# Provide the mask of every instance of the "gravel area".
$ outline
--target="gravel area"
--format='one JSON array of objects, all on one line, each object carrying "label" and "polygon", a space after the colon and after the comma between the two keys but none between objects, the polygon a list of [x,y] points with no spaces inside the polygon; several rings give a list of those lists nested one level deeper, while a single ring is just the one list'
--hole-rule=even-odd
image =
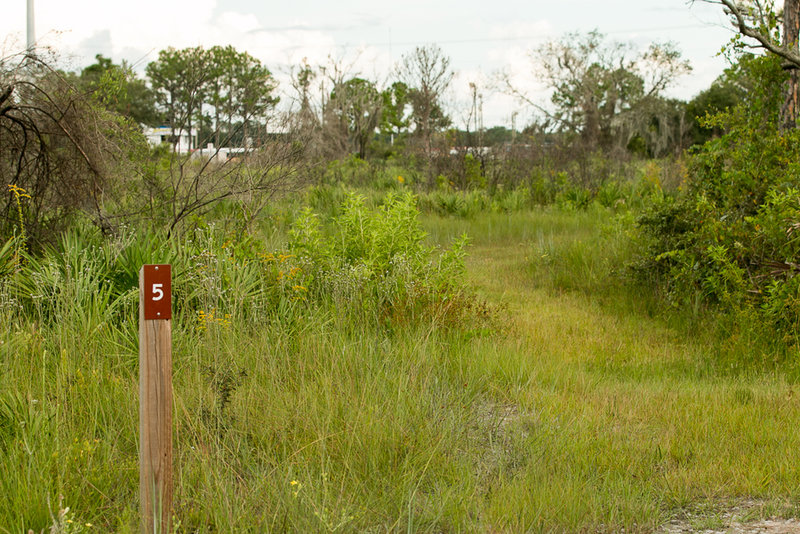
[{"label": "gravel area", "polygon": [[[705,510],[687,513],[686,517],[673,520],[658,530],[658,534],[673,534],[692,533],[715,534],[800,534],[800,519],[794,518],[789,519],[773,517],[763,508],[764,504],[753,500],[749,500],[721,510]],[[787,508],[788,515],[795,515],[789,510],[793,509],[796,513],[796,508]]]},{"label": "gravel area", "polygon": [[800,521],[795,519],[776,519],[774,520],[762,520],[745,523],[734,521],[721,528],[706,528],[693,526],[690,522],[679,521],[675,520],[658,532],[665,534],[695,533],[712,534],[800,534]]}]

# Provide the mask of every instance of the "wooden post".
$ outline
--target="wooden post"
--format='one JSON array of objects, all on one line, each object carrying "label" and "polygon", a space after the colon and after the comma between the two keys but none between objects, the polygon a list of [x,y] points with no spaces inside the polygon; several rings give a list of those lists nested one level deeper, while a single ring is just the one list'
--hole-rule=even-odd
[{"label": "wooden post", "polygon": [[148,534],[166,534],[171,532],[172,499],[172,387],[171,320],[171,265],[144,265],[139,274],[139,293],[140,297],[139,316],[139,414],[140,418],[139,477],[140,508],[143,533]]}]

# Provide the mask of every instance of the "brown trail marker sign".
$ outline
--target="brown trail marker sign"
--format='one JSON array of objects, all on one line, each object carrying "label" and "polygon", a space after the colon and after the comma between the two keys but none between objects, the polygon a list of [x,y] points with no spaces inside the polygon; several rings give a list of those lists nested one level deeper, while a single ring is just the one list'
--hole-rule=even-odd
[{"label": "brown trail marker sign", "polygon": [[171,265],[144,265],[139,274],[139,403],[140,427],[139,470],[140,508],[143,532],[147,534],[166,533],[171,532],[172,498],[173,489],[172,474],[172,365],[171,342]]}]

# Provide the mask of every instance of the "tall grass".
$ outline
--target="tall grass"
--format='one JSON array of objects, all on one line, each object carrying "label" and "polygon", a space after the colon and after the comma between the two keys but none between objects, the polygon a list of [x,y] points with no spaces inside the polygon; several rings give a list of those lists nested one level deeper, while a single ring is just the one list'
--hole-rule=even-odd
[{"label": "tall grass", "polygon": [[[422,220],[427,238],[405,208],[374,210],[368,203],[317,211],[324,239],[305,252],[326,254],[324,269],[313,271],[292,234],[232,238],[223,228],[204,228],[178,243],[130,233],[105,243],[84,233],[65,237],[59,246],[24,264],[22,273],[3,279],[0,343],[0,532],[80,531],[131,532],[138,530],[136,273],[140,263],[168,261],[174,265],[175,523],[177,532],[287,531],[292,532],[650,532],[668,520],[698,509],[716,513],[744,499],[757,500],[760,514],[794,515],[800,466],[793,459],[800,443],[800,407],[794,384],[780,368],[731,375],[715,358],[729,348],[713,335],[687,337],[682,326],[654,313],[651,318],[634,305],[636,291],[624,292],[619,269],[630,251],[612,210],[483,213],[470,220],[429,215]],[[472,237],[466,260],[467,278],[477,297],[456,278],[448,289],[436,277],[441,250],[466,231]],[[408,225],[405,250],[421,254],[408,272],[380,255],[392,232],[391,220]],[[399,307],[399,284],[429,279],[439,299],[421,309]],[[318,280],[322,271],[355,267],[360,283],[333,287]],[[365,232],[366,247],[356,253],[345,226]],[[356,313],[363,302],[373,306],[370,313]],[[303,275],[308,293],[294,289]],[[441,313],[461,305],[461,314]]]}]

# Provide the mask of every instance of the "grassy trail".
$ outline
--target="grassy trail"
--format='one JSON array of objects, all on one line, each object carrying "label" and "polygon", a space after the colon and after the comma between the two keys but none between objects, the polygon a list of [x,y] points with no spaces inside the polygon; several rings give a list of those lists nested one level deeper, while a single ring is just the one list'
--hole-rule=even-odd
[{"label": "grassy trail", "polygon": [[[779,374],[760,372],[731,374],[719,362],[726,342],[702,336],[690,337],[658,320],[614,305],[608,291],[562,291],[551,284],[577,242],[592,239],[594,255],[604,246],[597,221],[577,220],[574,226],[563,226],[545,216],[534,216],[520,225],[498,219],[479,232],[468,259],[468,277],[481,295],[490,302],[506,306],[512,325],[509,346],[497,350],[504,382],[494,384],[525,436],[524,466],[506,476],[492,497],[489,516],[494,524],[511,530],[560,531],[652,531],[673,518],[684,518],[692,528],[721,528],[730,522],[723,515],[741,503],[734,517],[739,520],[772,516],[797,517],[800,481],[800,391]],[[580,268],[587,272],[597,263],[587,259]],[[454,233],[455,227],[441,233]]]}]

